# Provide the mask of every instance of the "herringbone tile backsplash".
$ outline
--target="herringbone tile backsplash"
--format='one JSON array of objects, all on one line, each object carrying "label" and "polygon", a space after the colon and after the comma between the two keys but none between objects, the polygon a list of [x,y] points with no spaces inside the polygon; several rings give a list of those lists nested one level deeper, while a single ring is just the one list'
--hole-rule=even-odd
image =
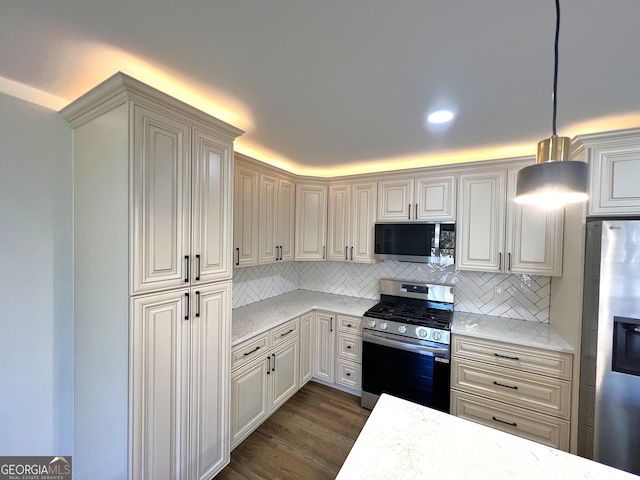
[{"label": "herringbone tile backsplash", "polygon": [[234,308],[299,289],[374,299],[379,298],[379,280],[388,278],[429,283],[455,284],[455,309],[459,311],[548,323],[549,318],[550,278],[545,276],[519,275],[458,271],[452,266],[386,261],[375,264],[364,264],[340,262],[291,262],[236,269],[234,273],[233,300]]}]

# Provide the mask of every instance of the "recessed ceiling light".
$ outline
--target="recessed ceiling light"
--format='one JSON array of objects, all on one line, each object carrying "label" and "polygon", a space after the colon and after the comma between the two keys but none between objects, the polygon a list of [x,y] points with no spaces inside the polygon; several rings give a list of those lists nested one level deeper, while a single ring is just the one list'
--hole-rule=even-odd
[{"label": "recessed ceiling light", "polygon": [[454,118],[454,114],[450,111],[446,110],[440,110],[430,114],[427,118],[427,121],[432,124],[440,124],[445,123],[450,121]]}]

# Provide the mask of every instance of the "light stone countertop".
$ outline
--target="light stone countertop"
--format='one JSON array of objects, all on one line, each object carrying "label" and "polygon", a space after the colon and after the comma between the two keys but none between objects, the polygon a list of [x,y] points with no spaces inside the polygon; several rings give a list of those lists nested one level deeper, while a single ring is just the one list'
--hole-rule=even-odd
[{"label": "light stone countertop", "polygon": [[[302,290],[298,290],[241,307],[233,309],[232,318],[232,346],[279,325],[314,309],[356,316],[361,316],[370,308],[376,304],[378,300],[331,294]],[[548,324],[454,311],[451,334],[463,335],[570,353],[574,353],[574,349]]]},{"label": "light stone countertop", "polygon": [[561,352],[574,353],[574,349],[549,324],[520,320],[516,320],[499,317],[460,312],[454,312],[451,330],[452,334],[462,335],[507,342],[520,345],[542,348]]},{"label": "light stone countertop", "polygon": [[232,346],[312,310],[321,310],[360,317],[370,308],[376,304],[378,300],[367,299],[302,290],[292,292],[277,296],[241,307],[232,310]]},{"label": "light stone countertop", "polygon": [[410,402],[383,394],[374,408],[338,475],[336,480],[451,479],[496,480],[564,480],[579,479],[602,480],[639,480],[639,477],[583,458]]}]

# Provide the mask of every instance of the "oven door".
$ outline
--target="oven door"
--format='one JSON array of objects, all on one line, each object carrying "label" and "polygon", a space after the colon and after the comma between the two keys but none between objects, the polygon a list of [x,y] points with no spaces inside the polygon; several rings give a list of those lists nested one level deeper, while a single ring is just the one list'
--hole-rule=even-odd
[{"label": "oven door", "polygon": [[381,394],[385,393],[442,411],[449,413],[450,397],[450,362],[448,345],[409,339],[395,335],[378,332],[371,332],[364,330],[363,335],[362,372],[362,407],[372,408]]}]

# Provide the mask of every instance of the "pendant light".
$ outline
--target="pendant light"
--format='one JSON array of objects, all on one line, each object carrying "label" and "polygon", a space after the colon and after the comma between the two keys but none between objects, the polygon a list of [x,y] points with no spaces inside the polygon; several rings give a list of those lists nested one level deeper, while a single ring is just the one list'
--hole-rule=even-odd
[{"label": "pendant light", "polygon": [[535,204],[545,208],[561,208],[570,203],[587,201],[588,166],[585,162],[577,161],[569,160],[571,138],[567,137],[559,137],[556,133],[558,54],[560,19],[560,9],[559,0],[556,0],[556,25],[554,75],[552,100],[553,106],[552,136],[538,143],[536,159],[536,164],[522,169],[518,172],[515,201],[523,204]]}]

